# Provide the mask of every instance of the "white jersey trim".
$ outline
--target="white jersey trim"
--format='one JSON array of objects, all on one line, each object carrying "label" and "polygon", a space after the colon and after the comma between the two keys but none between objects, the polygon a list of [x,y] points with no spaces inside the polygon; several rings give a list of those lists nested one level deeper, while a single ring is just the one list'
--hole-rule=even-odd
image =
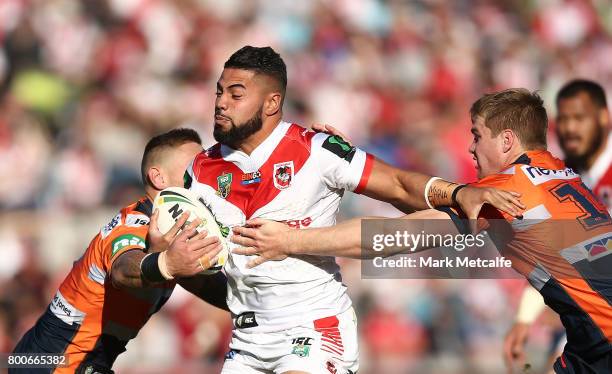
[{"label": "white jersey trim", "polygon": [[81,325],[86,315],[86,314],[75,307],[71,303],[66,300],[59,290],[56,293],[56,294],[50,304],[49,308],[53,314],[64,322],[70,325],[77,324]]},{"label": "white jersey trim", "polygon": [[286,134],[291,125],[290,123],[281,121],[267,138],[248,155],[241,151],[222,144],[220,149],[223,160],[228,162],[232,162],[244,172],[252,172],[258,170],[269,158]]},{"label": "white jersey trim", "polygon": [[606,146],[603,152],[597,159],[590,169],[583,173],[586,178],[582,179],[589,188],[595,188],[598,184],[600,180],[604,175],[609,168],[612,163],[612,133],[609,133],[606,142]]}]

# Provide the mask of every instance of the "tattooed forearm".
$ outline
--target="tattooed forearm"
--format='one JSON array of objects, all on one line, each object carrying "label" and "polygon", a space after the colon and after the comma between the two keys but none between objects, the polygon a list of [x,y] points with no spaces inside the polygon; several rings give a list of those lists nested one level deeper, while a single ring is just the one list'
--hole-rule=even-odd
[{"label": "tattooed forearm", "polygon": [[429,190],[428,197],[430,203],[434,206],[448,206],[452,205],[451,197],[453,191],[458,185],[458,184],[441,180],[435,180]]},{"label": "tattooed forearm", "polygon": [[132,250],[120,255],[120,257],[116,259],[112,266],[111,273],[111,279],[114,286],[118,288],[139,288],[148,286],[147,282],[141,278],[140,263],[145,254],[144,252],[137,250]]},{"label": "tattooed forearm", "polygon": [[446,199],[448,195],[446,190],[444,190],[438,187],[435,186],[430,189],[430,199],[433,200]]}]

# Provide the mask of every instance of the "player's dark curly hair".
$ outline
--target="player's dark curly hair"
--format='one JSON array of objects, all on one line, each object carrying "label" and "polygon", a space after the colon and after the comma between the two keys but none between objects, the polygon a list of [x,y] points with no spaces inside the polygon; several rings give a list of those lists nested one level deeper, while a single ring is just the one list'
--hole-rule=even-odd
[{"label": "player's dark curly hair", "polygon": [[278,82],[280,91],[284,96],[287,84],[287,75],[286,66],[281,56],[270,47],[261,47],[245,46],[240,49],[231,55],[229,59],[224,63],[224,68],[234,68],[248,70],[271,77]]},{"label": "player's dark curly hair", "polygon": [[565,84],[560,90],[557,95],[556,102],[558,108],[560,100],[574,97],[582,92],[587,93],[592,101],[598,108],[603,109],[607,108],[607,104],[605,92],[601,85],[593,81],[584,79],[575,79]]},{"label": "player's dark curly hair", "polygon": [[186,143],[193,142],[201,145],[202,143],[200,136],[195,130],[187,128],[177,128],[153,137],[149,141],[146,145],[143,155],[141,165],[141,175],[144,186],[149,183],[147,175],[147,171],[154,158],[159,152],[165,148],[171,148],[180,146]]}]

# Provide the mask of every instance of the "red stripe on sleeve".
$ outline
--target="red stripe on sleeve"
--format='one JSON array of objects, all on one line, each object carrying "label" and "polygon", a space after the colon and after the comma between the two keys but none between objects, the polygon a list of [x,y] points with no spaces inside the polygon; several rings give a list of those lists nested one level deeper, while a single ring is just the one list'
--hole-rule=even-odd
[{"label": "red stripe on sleeve", "polygon": [[354,190],[353,192],[356,193],[362,193],[366,186],[372,171],[373,165],[375,160],[374,156],[368,153],[366,155],[366,159],[362,175],[358,185],[357,186]]}]

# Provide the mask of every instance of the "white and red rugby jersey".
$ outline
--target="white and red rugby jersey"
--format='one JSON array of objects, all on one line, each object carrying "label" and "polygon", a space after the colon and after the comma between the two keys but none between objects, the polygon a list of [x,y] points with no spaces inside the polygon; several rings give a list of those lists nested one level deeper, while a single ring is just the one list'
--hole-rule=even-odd
[{"label": "white and red rugby jersey", "polygon": [[[191,189],[200,195],[221,224],[231,227],[244,224],[246,219],[261,218],[285,222],[295,228],[334,226],[344,190],[359,192],[365,187],[372,168],[373,157],[361,150],[348,145],[342,138],[313,132],[295,124],[280,122],[273,132],[249,155],[237,150],[218,144],[199,154],[188,167],[186,178]],[[270,261],[249,270],[245,266],[253,257],[232,254],[224,267],[228,278],[228,305],[234,316],[255,314],[255,323],[249,323],[244,332],[273,332],[300,325],[317,319],[342,313],[352,306],[342,281],[339,268],[333,257],[304,256],[288,258],[282,261]],[[235,326],[240,327],[243,318],[236,318]]]},{"label": "white and red rugby jersey", "polygon": [[588,171],[579,171],[584,182],[593,192],[607,207],[609,212],[612,214],[612,133],[609,133],[606,140],[607,142],[606,147],[601,155],[597,159]]}]

